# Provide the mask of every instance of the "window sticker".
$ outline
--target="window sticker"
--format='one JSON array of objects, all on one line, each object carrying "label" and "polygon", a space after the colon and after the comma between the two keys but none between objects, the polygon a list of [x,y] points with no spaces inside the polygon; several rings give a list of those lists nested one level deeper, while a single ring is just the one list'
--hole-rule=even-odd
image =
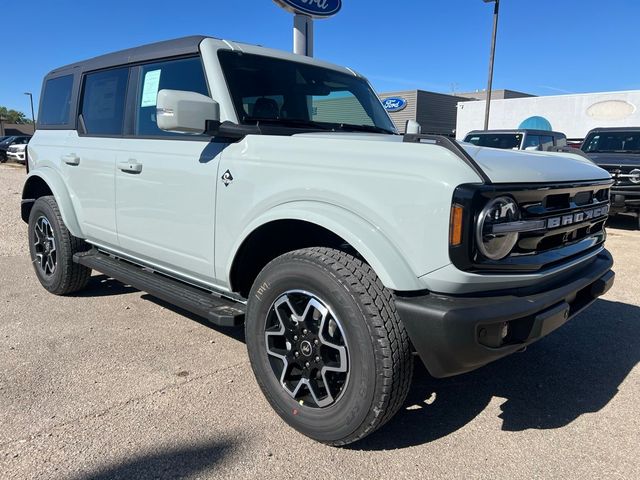
[{"label": "window sticker", "polygon": [[146,73],[144,79],[143,90],[141,98],[141,107],[145,107],[156,106],[160,79],[161,74],[161,70],[157,69]]}]

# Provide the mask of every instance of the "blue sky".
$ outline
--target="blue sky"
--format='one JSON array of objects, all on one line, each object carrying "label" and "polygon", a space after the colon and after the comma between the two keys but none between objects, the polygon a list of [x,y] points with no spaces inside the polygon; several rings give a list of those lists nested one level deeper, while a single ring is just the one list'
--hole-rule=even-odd
[{"label": "blue sky", "polygon": [[[193,34],[204,34],[290,50],[292,16],[268,0],[108,0],[32,0],[28,2],[2,2],[3,46],[4,61],[0,70],[0,104],[29,113],[28,98],[22,93],[31,90],[37,103],[43,75],[55,67],[104,53],[156,41]],[[368,76],[378,91],[418,88],[447,93],[483,89],[486,81],[493,6],[480,0],[343,0],[343,9],[335,18],[315,22],[316,57],[353,68]],[[640,16],[640,2],[633,0],[502,0],[495,72],[494,88],[507,88],[543,95],[598,91],[640,89],[640,65],[638,23]]]}]

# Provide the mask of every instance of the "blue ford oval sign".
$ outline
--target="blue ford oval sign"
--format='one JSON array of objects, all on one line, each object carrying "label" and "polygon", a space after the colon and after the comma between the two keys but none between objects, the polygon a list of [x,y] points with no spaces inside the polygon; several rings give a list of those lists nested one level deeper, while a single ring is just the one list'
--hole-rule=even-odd
[{"label": "blue ford oval sign", "polygon": [[382,103],[385,109],[389,112],[397,112],[403,110],[407,105],[407,100],[401,97],[390,97],[382,100]]},{"label": "blue ford oval sign", "polygon": [[274,0],[274,2],[283,8],[293,13],[308,15],[317,18],[325,18],[335,15],[342,8],[342,0]]}]

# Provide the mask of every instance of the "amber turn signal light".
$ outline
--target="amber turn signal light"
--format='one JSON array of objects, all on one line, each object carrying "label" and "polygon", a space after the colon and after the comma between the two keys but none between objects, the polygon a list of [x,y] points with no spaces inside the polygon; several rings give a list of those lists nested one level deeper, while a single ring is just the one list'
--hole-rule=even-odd
[{"label": "amber turn signal light", "polygon": [[462,232],[463,210],[463,206],[454,203],[451,210],[450,227],[450,246],[459,246],[462,242]]}]

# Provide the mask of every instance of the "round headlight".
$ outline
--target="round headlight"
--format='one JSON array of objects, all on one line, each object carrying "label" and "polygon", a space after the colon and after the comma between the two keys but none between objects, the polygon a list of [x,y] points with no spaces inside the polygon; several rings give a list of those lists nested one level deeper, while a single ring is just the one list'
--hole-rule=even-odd
[{"label": "round headlight", "polygon": [[640,184],[640,169],[635,169],[630,172],[631,177],[630,178],[631,182],[635,183],[636,184]]},{"label": "round headlight", "polygon": [[511,197],[501,196],[490,201],[483,209],[478,218],[476,230],[476,237],[478,248],[481,254],[487,258],[493,260],[499,260],[509,255],[518,240],[519,233],[504,231],[498,227],[499,225],[520,220],[520,212],[517,204]]}]

